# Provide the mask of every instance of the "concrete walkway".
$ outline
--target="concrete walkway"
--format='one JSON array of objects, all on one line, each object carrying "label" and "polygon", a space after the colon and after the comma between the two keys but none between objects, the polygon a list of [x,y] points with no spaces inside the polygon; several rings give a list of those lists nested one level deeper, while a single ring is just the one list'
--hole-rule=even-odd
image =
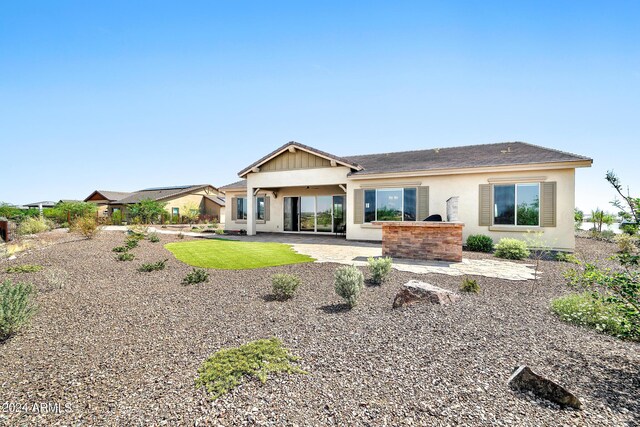
[{"label": "concrete walkway", "polygon": [[[367,266],[367,258],[383,256],[380,243],[351,241],[331,235],[312,235],[277,233],[260,233],[254,236],[218,236],[214,234],[207,234],[188,232],[183,232],[182,235],[203,238],[225,237],[225,239],[260,242],[277,242],[291,245],[296,252],[310,256],[320,263],[335,263],[348,265]],[[393,269],[420,274],[435,273],[456,276],[473,275],[517,281],[535,279],[534,270],[530,264],[524,264],[494,259],[464,259],[459,263],[432,261],[423,261],[403,259],[393,259]],[[178,231],[149,227],[149,232],[156,232],[160,234],[178,234]],[[105,226],[104,231],[126,231],[128,227],[122,226]]]}]

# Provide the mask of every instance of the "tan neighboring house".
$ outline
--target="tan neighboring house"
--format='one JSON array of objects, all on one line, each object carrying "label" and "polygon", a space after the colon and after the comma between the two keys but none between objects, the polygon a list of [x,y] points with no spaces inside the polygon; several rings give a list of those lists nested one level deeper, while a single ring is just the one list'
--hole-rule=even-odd
[{"label": "tan neighboring house", "polygon": [[93,203],[97,205],[97,215],[100,217],[106,217],[110,215],[109,208],[109,204],[118,200],[124,198],[128,196],[133,193],[128,192],[124,192],[103,190],[96,190],[83,201]]},{"label": "tan neighboring house", "polygon": [[591,158],[521,142],[513,142],[341,157],[295,142],[289,142],[251,164],[237,174],[242,180],[223,187],[229,209],[225,224],[227,230],[245,230],[249,236],[259,232],[280,232],[325,234],[345,232],[347,239],[380,241],[382,237],[380,221],[422,221],[431,215],[438,215],[447,220],[447,199],[458,197],[458,220],[464,223],[463,239],[472,234],[486,234],[496,241],[504,237],[523,238],[527,231],[541,231],[548,245],[555,249],[571,251],[574,247],[575,168],[592,166]]},{"label": "tan neighboring house", "polygon": [[121,210],[125,219],[127,215],[127,206],[148,199],[166,203],[165,208],[171,217],[182,217],[187,209],[197,210],[199,215],[206,215],[224,223],[225,198],[218,189],[208,184],[202,185],[195,185],[151,188],[129,193],[122,193],[124,197],[118,197],[114,200],[110,200],[109,197],[117,196],[117,192],[102,192],[97,190],[85,200],[99,204],[105,203],[107,216],[112,214],[116,210]]}]

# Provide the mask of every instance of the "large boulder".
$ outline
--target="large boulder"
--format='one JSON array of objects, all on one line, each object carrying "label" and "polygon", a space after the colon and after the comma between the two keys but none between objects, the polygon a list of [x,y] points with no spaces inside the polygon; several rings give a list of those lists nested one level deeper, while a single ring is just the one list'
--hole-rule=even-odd
[{"label": "large boulder", "polygon": [[560,385],[542,376],[535,373],[527,366],[521,365],[514,370],[508,382],[509,386],[514,389],[523,392],[530,392],[539,397],[550,401],[560,405],[580,409],[582,405],[579,399],[573,394]]},{"label": "large boulder", "polygon": [[402,289],[396,294],[393,303],[393,308],[401,307],[410,304],[418,302],[424,302],[434,304],[448,304],[458,301],[461,297],[457,294],[451,291],[423,282],[415,280],[411,280],[403,285]]}]

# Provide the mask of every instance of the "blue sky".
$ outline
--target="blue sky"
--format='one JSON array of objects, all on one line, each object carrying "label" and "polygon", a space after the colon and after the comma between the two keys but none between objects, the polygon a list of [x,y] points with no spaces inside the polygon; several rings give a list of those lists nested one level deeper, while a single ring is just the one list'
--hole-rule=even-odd
[{"label": "blue sky", "polygon": [[239,170],[290,139],[339,155],[345,155],[520,140],[594,157],[594,167],[577,171],[577,205],[584,209],[607,206],[614,194],[603,179],[607,169],[613,169],[640,196],[640,2],[537,1],[473,2],[329,2],[231,1],[131,2],[9,1],[0,3],[0,159],[4,185],[0,186],[0,200],[16,203],[86,197],[95,189],[126,191],[168,185],[208,183],[218,186],[234,181]]}]

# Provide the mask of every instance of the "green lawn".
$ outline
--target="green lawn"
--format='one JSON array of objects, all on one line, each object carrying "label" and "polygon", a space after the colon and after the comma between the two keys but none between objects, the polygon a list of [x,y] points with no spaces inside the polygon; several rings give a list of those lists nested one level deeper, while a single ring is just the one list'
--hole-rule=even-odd
[{"label": "green lawn", "polygon": [[277,243],[249,242],[217,239],[208,239],[195,241],[168,243],[164,247],[173,253],[176,258],[185,263],[196,267],[232,270],[251,269],[308,262],[313,262],[314,259],[306,255],[296,253],[289,245]]}]

